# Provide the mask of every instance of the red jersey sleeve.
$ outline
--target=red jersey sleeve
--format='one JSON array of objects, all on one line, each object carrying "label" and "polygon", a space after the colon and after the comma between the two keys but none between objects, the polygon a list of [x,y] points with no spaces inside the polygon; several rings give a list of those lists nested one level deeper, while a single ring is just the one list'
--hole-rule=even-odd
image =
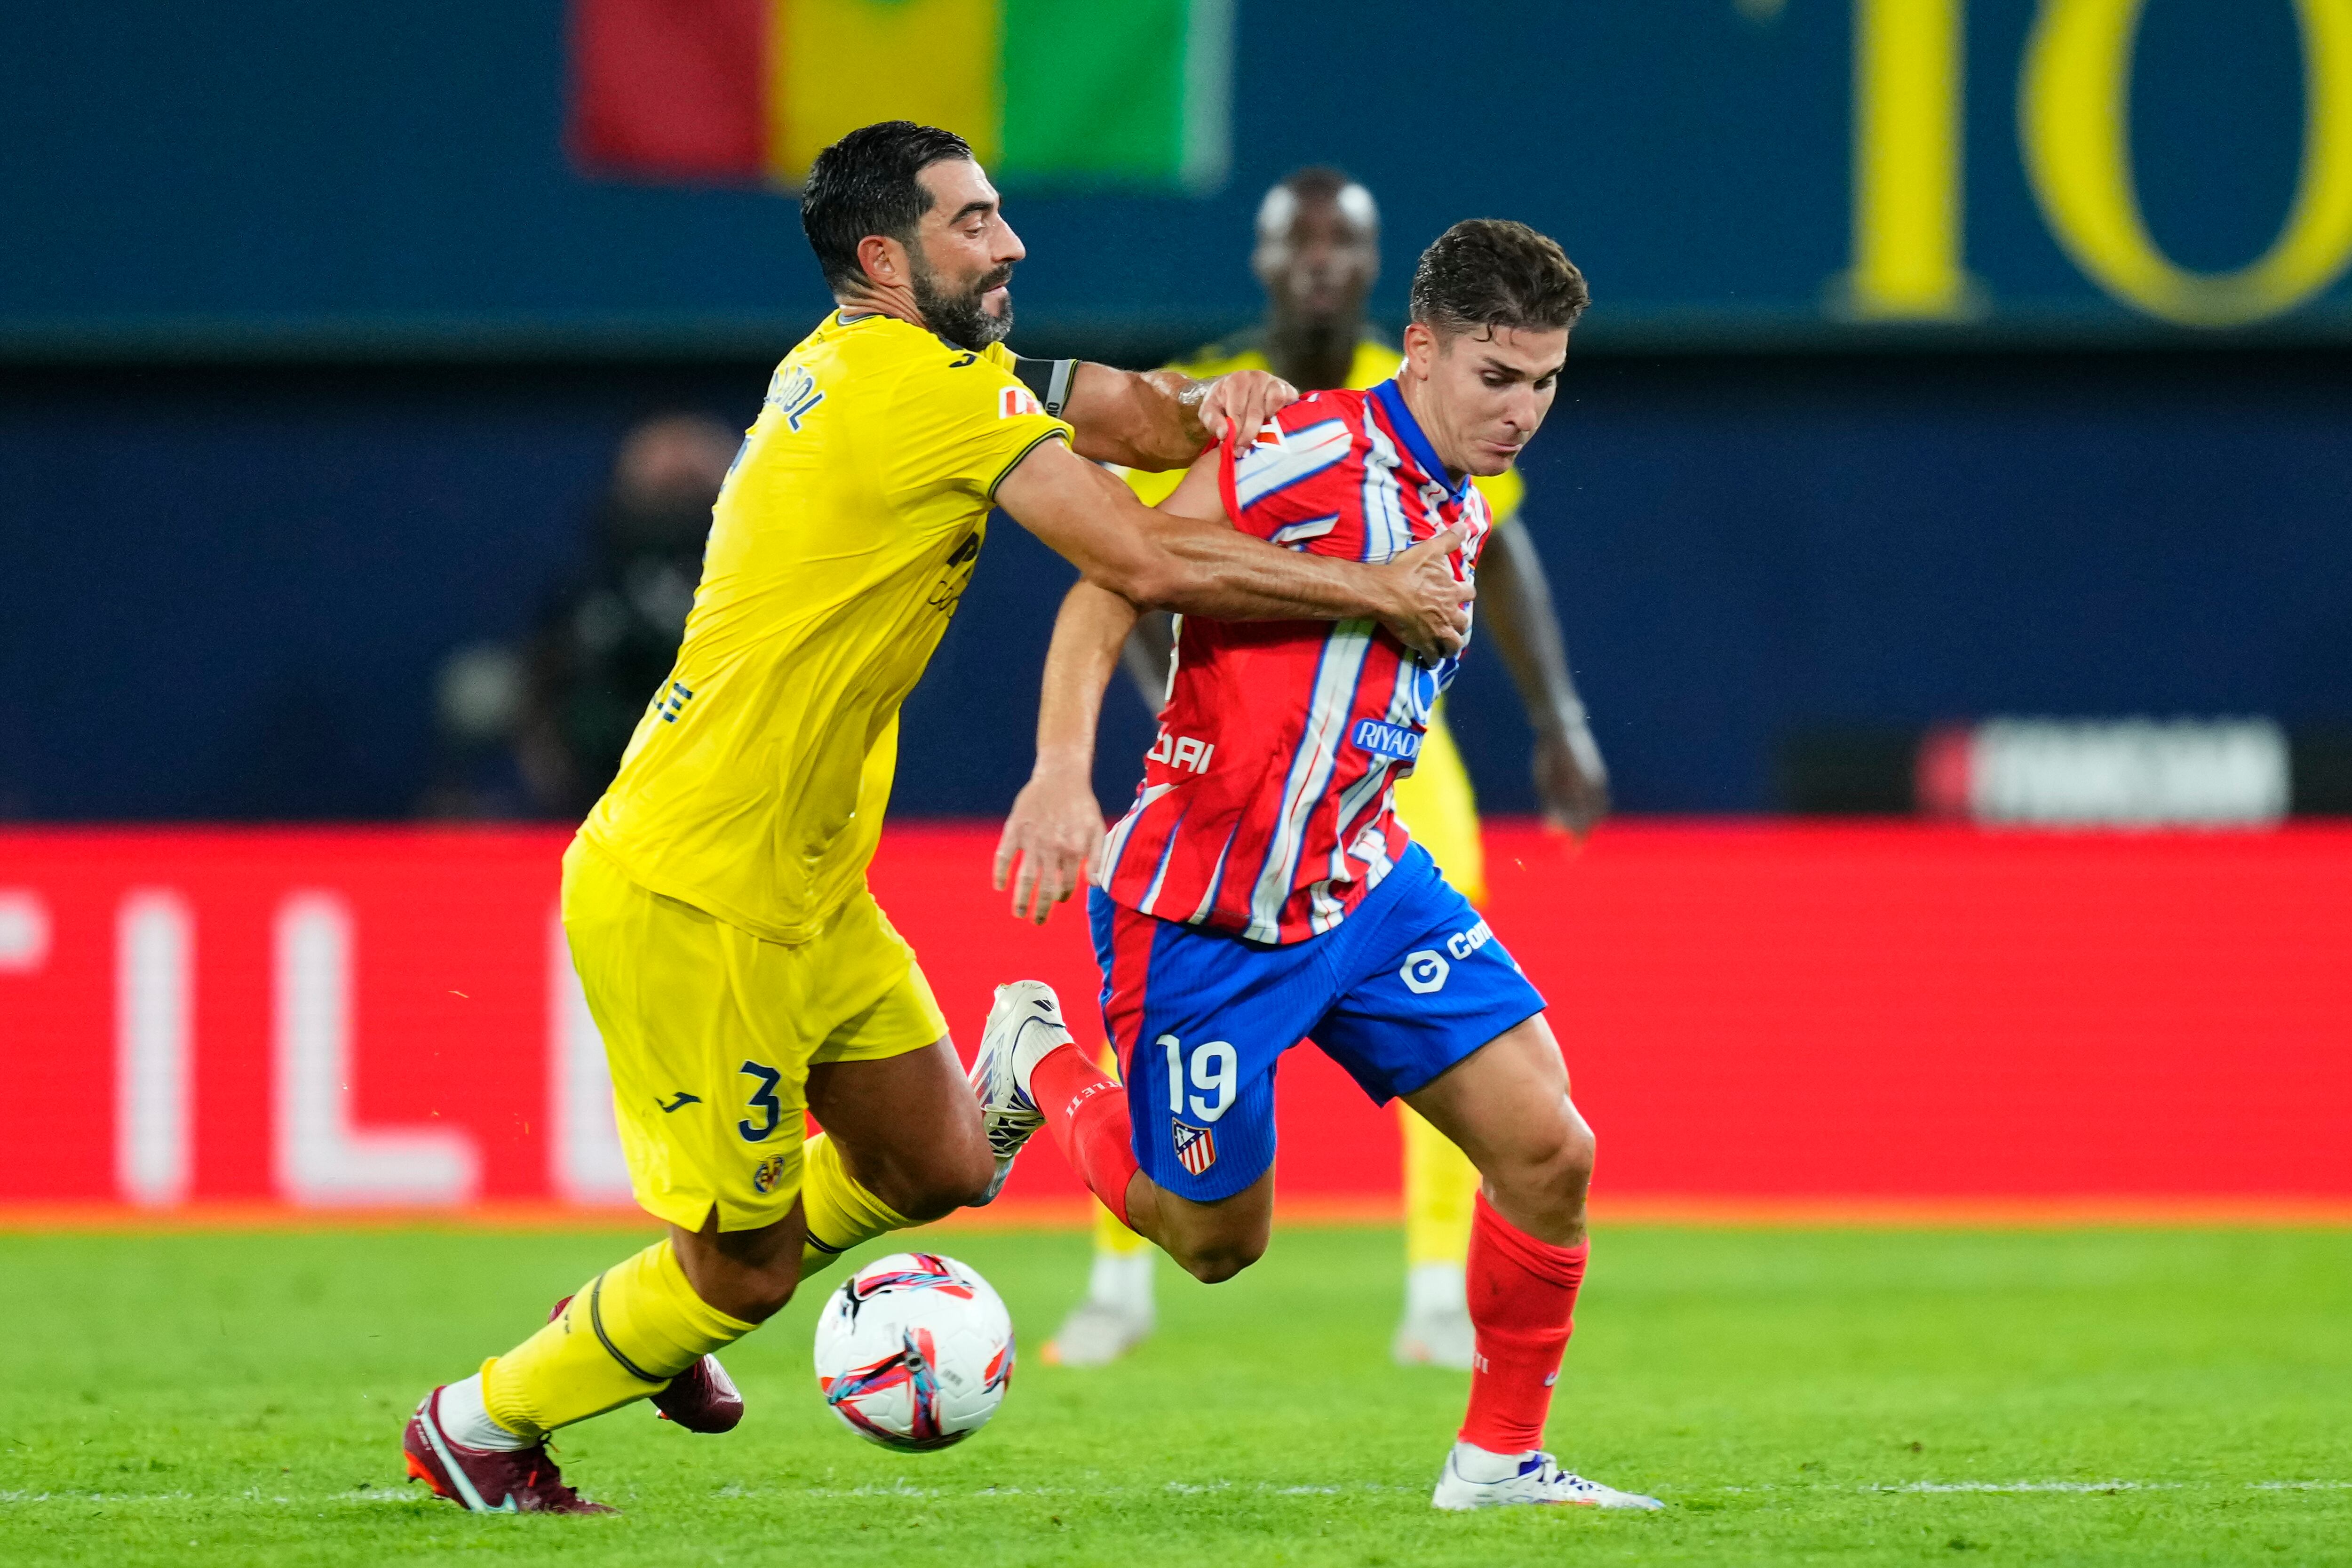
[{"label": "red jersey sleeve", "polygon": [[1360,397],[1326,394],[1297,403],[1282,411],[1246,443],[1221,449],[1217,477],[1226,513],[1243,531],[1279,543],[1306,542],[1317,524],[1335,523],[1345,510],[1359,438]]}]

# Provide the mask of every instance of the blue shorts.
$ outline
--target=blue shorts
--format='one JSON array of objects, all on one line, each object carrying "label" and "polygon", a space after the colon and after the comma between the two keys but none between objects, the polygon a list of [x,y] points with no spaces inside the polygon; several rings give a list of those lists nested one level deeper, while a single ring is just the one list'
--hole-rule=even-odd
[{"label": "blue shorts", "polygon": [[1414,1091],[1546,1005],[1470,903],[1446,882],[1425,850],[1415,845],[1349,916],[1333,929],[1293,944],[1271,945],[1135,913],[1094,889],[1088,902],[1097,957],[1105,975],[1102,1011],[1127,1083],[1134,1151],[1144,1172],[1163,1189],[1194,1202],[1213,1202],[1245,1190],[1270,1167],[1275,1154],[1274,1079],[1280,1056],[1306,1037],[1349,1072],[1377,1103]]}]

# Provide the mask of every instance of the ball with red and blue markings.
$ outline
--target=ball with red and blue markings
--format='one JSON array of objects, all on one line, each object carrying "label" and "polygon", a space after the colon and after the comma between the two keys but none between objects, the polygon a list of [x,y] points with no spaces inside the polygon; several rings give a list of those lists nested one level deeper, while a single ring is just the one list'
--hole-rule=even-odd
[{"label": "ball with red and blue markings", "polygon": [[814,1363],[822,1392],[834,1413],[857,1435],[884,1447],[918,1452],[952,1446],[986,1425],[1003,1401],[1015,1361],[1014,1334],[1008,1312],[994,1289],[971,1268],[942,1255],[900,1253],[868,1263],[836,1288],[819,1318],[814,1337]]}]

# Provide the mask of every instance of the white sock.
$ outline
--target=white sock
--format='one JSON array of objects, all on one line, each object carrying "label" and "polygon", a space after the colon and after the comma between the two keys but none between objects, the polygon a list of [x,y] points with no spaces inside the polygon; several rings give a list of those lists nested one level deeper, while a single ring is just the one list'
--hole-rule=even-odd
[{"label": "white sock", "polygon": [[1087,1297],[1095,1302],[1135,1316],[1154,1317],[1154,1250],[1149,1247],[1124,1254],[1100,1248],[1095,1252],[1091,1268]]},{"label": "white sock", "polygon": [[1460,1316],[1467,1313],[1465,1268],[1458,1264],[1436,1262],[1410,1267],[1406,1279],[1406,1316],[1410,1320],[1432,1316]]},{"label": "white sock", "polygon": [[1488,1483],[1507,1479],[1517,1474],[1521,1466],[1532,1451],[1515,1454],[1496,1454],[1465,1441],[1457,1441],[1453,1451],[1454,1468],[1465,1479],[1473,1482]]},{"label": "white sock", "polygon": [[532,1440],[503,1427],[488,1415],[481,1376],[478,1373],[443,1387],[438,1403],[438,1423],[445,1435],[461,1446],[478,1450],[512,1452],[530,1447]]}]

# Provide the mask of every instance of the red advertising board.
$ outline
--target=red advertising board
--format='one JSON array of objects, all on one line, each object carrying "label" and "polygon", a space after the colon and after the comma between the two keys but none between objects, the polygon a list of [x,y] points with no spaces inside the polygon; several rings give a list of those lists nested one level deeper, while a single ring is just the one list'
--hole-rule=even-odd
[{"label": "red advertising board", "polygon": [[[2185,835],[2000,834],[1957,827],[1612,825],[1580,853],[1536,827],[1506,824],[1489,829],[1491,924],[1542,989],[1601,1144],[1604,1195],[1727,1200],[1945,1199],[2352,1200],[2352,830]],[[561,834],[541,830],[205,830],[15,831],[0,837],[0,1204],[348,1207],[625,1202],[597,1053],[553,921]],[[1080,1017],[1097,983],[1078,910],[1062,909],[1042,931],[1014,922],[986,882],[993,831],[978,826],[896,827],[872,871],[877,895],[917,948],[967,1050],[997,981],[1032,974],[1056,984]],[[1286,1058],[1281,1083],[1282,1191],[1344,1200],[1393,1194],[1399,1167],[1394,1125],[1310,1047]],[[1012,1195],[1049,1199],[1078,1191],[1057,1154],[1042,1144],[1024,1163]]]}]

